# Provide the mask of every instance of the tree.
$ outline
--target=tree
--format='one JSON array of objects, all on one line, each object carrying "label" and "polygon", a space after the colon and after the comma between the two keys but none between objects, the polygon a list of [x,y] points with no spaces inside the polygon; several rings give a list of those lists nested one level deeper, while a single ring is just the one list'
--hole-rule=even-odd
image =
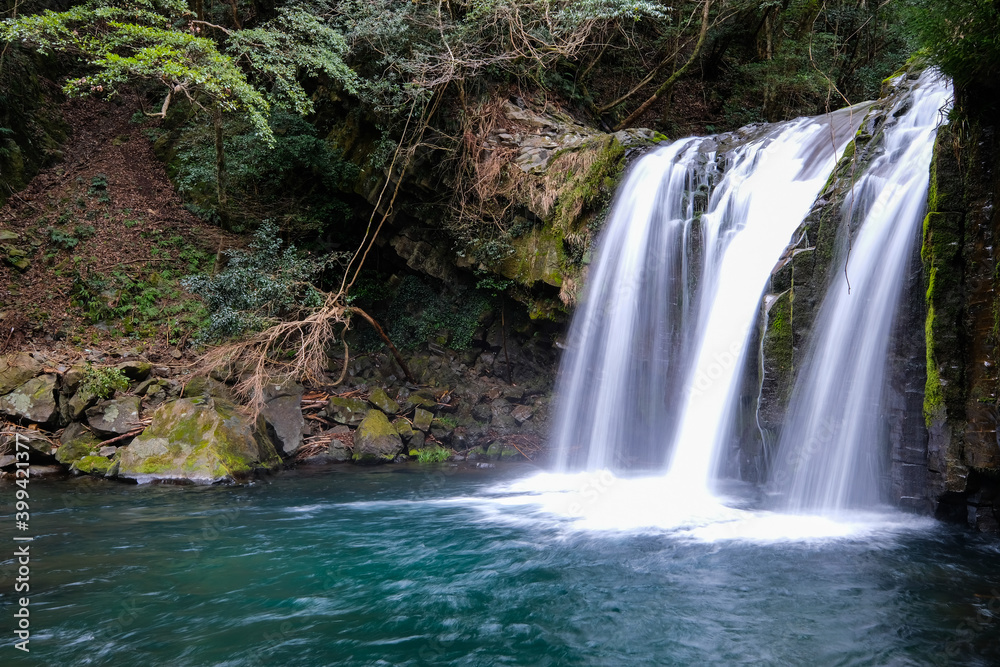
[{"label": "tree", "polygon": [[67,80],[63,88],[67,94],[116,96],[122,86],[141,81],[154,82],[166,89],[160,111],[151,115],[165,117],[173,100],[181,95],[196,106],[210,111],[215,119],[217,190],[220,206],[225,203],[225,165],[221,119],[224,113],[243,113],[262,140],[273,146],[274,136],[268,120],[274,106],[289,108],[302,115],[312,112],[312,104],[299,79],[324,73],[352,93],[356,91],[356,76],[341,58],[348,48],[341,35],[300,6],[280,10],[276,18],[254,29],[233,30],[198,19],[183,0],[93,0],[61,13],[51,11],[10,19],[0,25],[0,39],[28,44],[40,50],[65,52],[79,57],[91,71],[84,76]]},{"label": "tree", "polygon": [[994,0],[907,0],[909,24],[933,59],[944,73],[952,77],[957,91],[965,103],[984,104],[987,108],[1000,104],[1000,87],[995,76],[1000,68],[1000,5]]}]

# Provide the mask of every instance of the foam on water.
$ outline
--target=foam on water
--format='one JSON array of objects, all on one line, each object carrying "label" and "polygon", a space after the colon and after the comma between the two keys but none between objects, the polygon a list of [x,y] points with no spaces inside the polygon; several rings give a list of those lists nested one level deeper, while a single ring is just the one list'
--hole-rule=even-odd
[{"label": "foam on water", "polygon": [[624,477],[607,470],[572,473],[542,473],[492,487],[479,496],[462,499],[462,503],[475,508],[489,520],[520,524],[535,524],[611,537],[625,533],[661,534],[676,539],[706,543],[739,541],[763,544],[787,542],[809,543],[836,540],[865,540],[877,537],[882,540],[893,535],[932,530],[937,524],[931,519],[891,511],[846,512],[836,515],[787,514],[752,508],[745,499],[717,497],[707,493],[698,497],[685,496],[664,476]]}]

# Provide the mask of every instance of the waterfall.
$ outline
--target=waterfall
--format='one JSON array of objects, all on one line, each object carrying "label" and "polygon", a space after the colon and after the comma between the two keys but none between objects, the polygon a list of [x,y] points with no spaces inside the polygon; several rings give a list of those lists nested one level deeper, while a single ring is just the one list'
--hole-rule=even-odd
[{"label": "waterfall", "polygon": [[731,136],[679,140],[646,156],[634,166],[618,193],[599,245],[584,297],[571,326],[557,387],[559,399],[553,437],[559,469],[666,471],[672,480],[692,492],[706,492],[730,420],[729,416],[758,304],[771,271],[863,119],[864,107],[852,107],[825,116],[748,129]]},{"label": "waterfall", "polygon": [[830,284],[813,326],[815,332],[794,386],[770,484],[782,497],[787,509],[796,512],[834,511],[847,508],[870,507],[879,502],[884,468],[885,421],[883,410],[890,340],[904,280],[924,213],[936,130],[951,93],[945,79],[929,70],[913,85],[911,93],[898,99],[886,114],[883,149],[864,170],[846,199],[842,215],[856,235],[847,252],[847,237],[830,277]]}]

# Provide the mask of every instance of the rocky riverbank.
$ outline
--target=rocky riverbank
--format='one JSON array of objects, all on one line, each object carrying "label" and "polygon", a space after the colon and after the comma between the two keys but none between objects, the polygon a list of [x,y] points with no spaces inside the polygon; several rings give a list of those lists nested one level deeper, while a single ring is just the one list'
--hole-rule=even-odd
[{"label": "rocky riverbank", "polygon": [[[425,384],[417,385],[396,379],[401,374],[388,354],[376,353],[349,358],[345,382],[333,389],[298,385],[270,386],[267,403],[256,419],[246,413],[223,378],[193,374],[189,370],[154,364],[127,351],[121,356],[90,351],[74,361],[43,352],[19,352],[0,357],[0,475],[11,475],[16,465],[16,441],[28,443],[32,475],[89,475],[132,482],[217,483],[246,481],[258,473],[287,466],[333,463],[368,465],[416,459],[420,461],[530,459],[540,455],[549,412],[552,371],[530,373],[553,363],[554,353],[547,345],[511,346],[500,365],[485,339],[483,345],[460,353],[438,347],[411,355],[409,363]],[[331,377],[342,369],[342,360],[331,359]],[[505,378],[508,368],[523,380],[514,384]]]}]

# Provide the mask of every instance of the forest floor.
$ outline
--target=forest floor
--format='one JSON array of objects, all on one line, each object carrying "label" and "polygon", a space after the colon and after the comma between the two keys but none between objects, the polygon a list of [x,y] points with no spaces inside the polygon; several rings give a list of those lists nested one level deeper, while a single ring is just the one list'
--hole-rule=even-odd
[{"label": "forest floor", "polygon": [[185,208],[143,130],[151,123],[133,123],[131,105],[84,99],[65,102],[62,111],[73,133],[64,148],[65,160],[40,172],[25,190],[12,196],[0,212],[0,353],[27,348],[47,351],[65,359],[83,356],[97,360],[103,355],[128,350],[157,362],[180,364],[189,340],[207,316],[203,303],[180,286],[184,275],[211,270],[226,249],[244,244],[242,239],[198,218]]}]

